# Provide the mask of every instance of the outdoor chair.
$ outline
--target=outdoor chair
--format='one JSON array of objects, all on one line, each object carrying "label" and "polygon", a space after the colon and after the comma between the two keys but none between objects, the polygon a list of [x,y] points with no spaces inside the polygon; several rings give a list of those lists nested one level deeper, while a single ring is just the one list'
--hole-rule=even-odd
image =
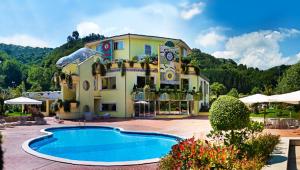
[{"label": "outdoor chair", "polygon": [[38,125],[43,125],[47,124],[46,120],[43,118],[39,117],[35,117],[35,124]]},{"label": "outdoor chair", "polygon": [[14,127],[16,124],[12,122],[13,123],[9,123],[4,120],[6,119],[0,119],[0,127],[3,128],[10,127]]}]

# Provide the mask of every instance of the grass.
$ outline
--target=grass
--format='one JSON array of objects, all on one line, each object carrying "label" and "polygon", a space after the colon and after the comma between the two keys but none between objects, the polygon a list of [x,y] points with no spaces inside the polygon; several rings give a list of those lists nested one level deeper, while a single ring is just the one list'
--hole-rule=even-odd
[{"label": "grass", "polygon": [[205,116],[209,115],[209,112],[200,112],[196,114],[193,114],[189,115],[185,114],[171,115],[172,114],[168,115],[167,114],[161,115],[156,115],[156,117],[154,118],[159,119],[179,119],[191,117],[196,116]]},{"label": "grass", "polygon": [[20,112],[13,112],[11,113],[5,114],[5,116],[19,117],[20,116],[31,116],[31,114],[27,114]]},{"label": "grass", "polygon": [[[278,109],[267,109],[266,112],[266,118],[291,118],[289,117],[296,119],[300,119],[300,113],[298,112],[288,110]],[[264,113],[262,112],[258,113],[260,114],[251,113],[250,116],[251,117],[264,117]]]},{"label": "grass", "polygon": [[189,115],[183,114],[185,115],[156,115],[155,119],[178,119],[187,118],[191,116]]}]

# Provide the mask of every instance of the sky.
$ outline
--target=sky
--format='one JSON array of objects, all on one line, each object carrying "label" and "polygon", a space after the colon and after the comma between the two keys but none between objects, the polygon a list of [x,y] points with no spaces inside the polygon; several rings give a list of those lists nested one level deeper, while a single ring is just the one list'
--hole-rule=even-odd
[{"label": "sky", "polygon": [[197,48],[216,57],[232,59],[238,63],[257,68],[264,69],[283,64],[294,64],[300,60],[300,9],[299,11],[300,1],[295,0],[184,0],[116,0],[22,0],[2,0],[0,6],[0,43],[14,44],[26,46],[41,47],[57,47],[66,42],[67,36],[77,29],[81,37],[95,32],[107,36],[129,33],[152,35],[183,39],[191,48]]}]

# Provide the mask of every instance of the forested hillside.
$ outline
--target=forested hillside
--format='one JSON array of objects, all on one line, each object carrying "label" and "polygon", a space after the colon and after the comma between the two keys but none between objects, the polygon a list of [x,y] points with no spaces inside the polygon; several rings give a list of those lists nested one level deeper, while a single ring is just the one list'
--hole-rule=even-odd
[{"label": "forested hillside", "polygon": [[256,87],[262,90],[266,88],[276,88],[278,80],[289,66],[283,65],[274,67],[267,70],[260,70],[257,68],[248,67],[242,64],[237,64],[234,60],[228,59],[216,58],[208,54],[202,52],[198,49],[193,49],[192,54],[188,57],[191,57],[191,61],[193,65],[197,65],[200,67],[202,74],[210,79],[210,83],[217,82],[224,84],[228,91],[233,88],[235,88],[241,93],[250,93],[252,89]]},{"label": "forested hillside", "polygon": [[25,47],[17,45],[7,44],[0,43],[0,51],[2,51],[6,53],[17,60],[21,63],[26,64],[39,64],[52,50],[52,48],[48,48],[30,47]]},{"label": "forested hillside", "polygon": [[[55,64],[58,59],[71,53],[84,46],[85,43],[101,39],[105,37],[98,34],[92,34],[83,38],[79,38],[78,32],[74,31],[71,35],[67,37],[67,42],[61,46],[53,49],[49,48],[37,48],[0,44],[0,89],[11,89],[15,90],[19,93],[23,91],[36,91],[57,90],[51,82],[53,75],[58,69]],[[278,83],[284,73],[290,66],[286,66],[284,65],[271,68],[267,70],[260,70],[256,68],[248,67],[246,65],[238,64],[234,61],[230,59],[226,59],[216,58],[208,54],[202,52],[198,49],[193,49],[191,54],[187,58],[192,66],[199,67],[201,73],[210,79],[210,84],[217,82],[223,84],[225,87],[224,93],[229,91],[233,88],[237,89],[238,93],[265,92],[274,93]]]},{"label": "forested hillside", "polygon": [[19,94],[23,91],[37,91],[60,90],[55,88],[52,82],[53,75],[58,69],[55,65],[56,61],[60,58],[69,54],[84,46],[85,43],[96,40],[102,39],[105,37],[98,34],[91,34],[83,38],[79,38],[79,35],[77,31],[74,31],[71,35],[67,37],[67,42],[61,46],[53,49],[47,48],[39,48],[25,47],[13,45],[8,45],[2,44],[0,52],[0,90],[3,89],[15,90],[15,93]]}]

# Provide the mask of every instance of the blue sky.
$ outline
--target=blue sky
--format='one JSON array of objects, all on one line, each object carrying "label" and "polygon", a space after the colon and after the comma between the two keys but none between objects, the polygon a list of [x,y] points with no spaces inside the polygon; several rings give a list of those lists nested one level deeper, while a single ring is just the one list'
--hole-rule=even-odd
[{"label": "blue sky", "polygon": [[198,48],[217,57],[226,58],[231,58],[237,62],[262,69],[266,69],[281,64],[292,64],[300,61],[300,10],[296,9],[300,6],[300,1],[294,0],[200,0],[178,0],[180,1],[168,0],[161,1],[155,0],[111,0],[107,1],[103,0],[25,0],[21,1],[17,0],[2,0],[0,6],[0,42],[31,46],[48,47],[56,47],[66,42],[66,37],[74,30],[78,30],[81,36],[87,35],[92,32],[106,35],[107,36],[126,33],[136,33],[163,36],[175,38],[180,38],[187,42],[192,48]]}]

